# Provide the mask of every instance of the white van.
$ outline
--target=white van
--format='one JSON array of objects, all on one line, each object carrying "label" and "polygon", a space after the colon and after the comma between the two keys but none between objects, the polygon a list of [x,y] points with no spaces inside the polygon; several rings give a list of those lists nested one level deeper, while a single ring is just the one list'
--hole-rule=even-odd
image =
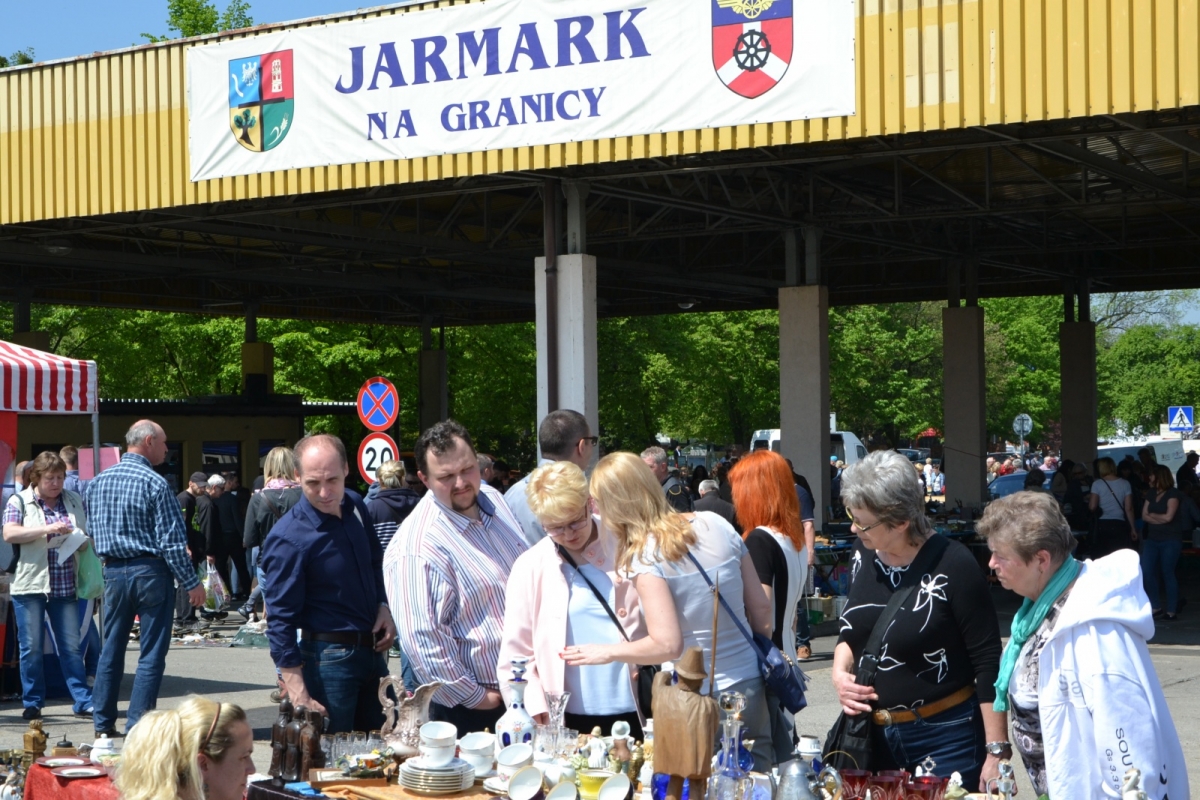
[{"label": "white van", "polygon": [[1151,438],[1146,440],[1098,446],[1097,451],[1097,457],[1110,457],[1118,464],[1129,455],[1136,460],[1138,451],[1145,447],[1151,448],[1157,463],[1168,467],[1174,475],[1185,462],[1186,456],[1182,441],[1178,439],[1167,439]]},{"label": "white van", "polygon": [[[866,457],[867,453],[866,447],[854,433],[843,431],[830,431],[831,456],[835,456],[848,466]],[[780,452],[780,429],[762,429],[754,432],[751,439],[750,450],[769,449],[775,452]]]}]

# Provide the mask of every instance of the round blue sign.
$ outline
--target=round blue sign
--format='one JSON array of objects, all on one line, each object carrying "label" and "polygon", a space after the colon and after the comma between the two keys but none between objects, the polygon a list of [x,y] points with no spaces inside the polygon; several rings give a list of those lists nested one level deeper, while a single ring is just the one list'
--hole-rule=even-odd
[{"label": "round blue sign", "polygon": [[371,431],[383,431],[393,426],[398,418],[400,403],[397,391],[391,382],[381,377],[374,377],[367,380],[359,390],[357,402],[357,409],[360,420]]}]

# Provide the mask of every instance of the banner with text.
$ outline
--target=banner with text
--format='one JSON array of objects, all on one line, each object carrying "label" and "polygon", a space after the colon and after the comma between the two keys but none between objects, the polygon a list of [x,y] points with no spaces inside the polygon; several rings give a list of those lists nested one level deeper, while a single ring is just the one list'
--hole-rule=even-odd
[{"label": "banner with text", "polygon": [[467,4],[290,30],[191,48],[187,53],[190,171],[192,181],[278,170],[397,159],[735,125],[848,115],[855,113],[854,0],[489,0]]}]

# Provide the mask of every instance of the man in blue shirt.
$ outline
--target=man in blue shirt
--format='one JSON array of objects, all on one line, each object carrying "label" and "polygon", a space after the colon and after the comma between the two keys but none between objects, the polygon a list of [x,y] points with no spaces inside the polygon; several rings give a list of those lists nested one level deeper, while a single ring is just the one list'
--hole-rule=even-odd
[{"label": "man in blue shirt", "polygon": [[388,674],[385,654],[395,639],[396,629],[387,605],[382,569],[383,552],[361,497],[344,489],[349,467],[344,446],[336,436],[315,435],[302,438],[295,448],[303,497],[280,518],[263,544],[261,561],[265,605],[269,608],[268,632],[271,654],[293,705],[319,711],[329,717],[328,733],[379,729],[385,719],[377,694],[380,679]]},{"label": "man in blue shirt", "polygon": [[117,705],[124,668],[125,652],[135,617],[140,620],[140,654],[128,708],[126,730],[133,727],[143,714],[155,708],[170,640],[175,601],[174,580],[187,591],[192,606],[202,606],[206,596],[187,553],[186,531],[180,507],[166,480],[152,469],[166,458],[167,442],[164,430],[151,420],[137,421],[126,434],[127,451],[119,463],[99,474],[87,487],[89,530],[104,568],[104,639],[93,692],[95,733],[116,736]]},{"label": "man in blue shirt", "polygon": [[63,460],[67,467],[66,475],[64,480],[63,489],[74,492],[82,497],[90,481],[85,481],[80,478],[78,466],[78,449],[72,445],[66,445],[59,451],[59,457]]}]

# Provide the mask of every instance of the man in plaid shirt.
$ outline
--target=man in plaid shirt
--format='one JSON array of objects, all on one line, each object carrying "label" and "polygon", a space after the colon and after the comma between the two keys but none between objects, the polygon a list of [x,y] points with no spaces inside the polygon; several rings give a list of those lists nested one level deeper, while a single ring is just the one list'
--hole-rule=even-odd
[{"label": "man in plaid shirt", "polygon": [[126,730],[133,727],[144,713],[155,708],[170,640],[175,600],[174,581],[186,590],[192,606],[202,606],[206,595],[188,556],[185,525],[177,499],[164,478],[152,469],[166,458],[167,442],[163,428],[151,420],[137,421],[126,434],[127,450],[120,463],[102,472],[87,487],[90,532],[104,567],[105,593],[104,641],[93,691],[95,734],[116,736],[117,704],[124,667],[125,651],[135,617],[140,619],[140,656],[129,703]]}]

